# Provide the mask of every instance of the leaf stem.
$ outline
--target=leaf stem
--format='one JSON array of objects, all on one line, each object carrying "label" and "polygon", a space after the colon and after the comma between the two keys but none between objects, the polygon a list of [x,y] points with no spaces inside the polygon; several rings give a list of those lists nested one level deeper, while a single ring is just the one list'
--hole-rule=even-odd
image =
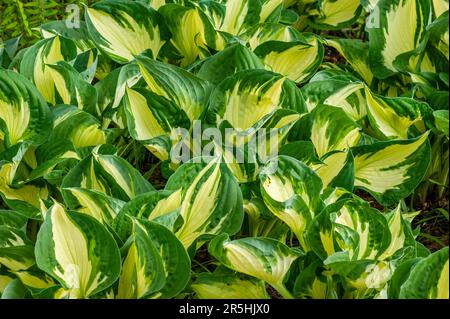
[{"label": "leaf stem", "polygon": [[272,284],[272,287],[285,299],[294,299],[293,295],[290,293],[284,285],[285,284]]}]

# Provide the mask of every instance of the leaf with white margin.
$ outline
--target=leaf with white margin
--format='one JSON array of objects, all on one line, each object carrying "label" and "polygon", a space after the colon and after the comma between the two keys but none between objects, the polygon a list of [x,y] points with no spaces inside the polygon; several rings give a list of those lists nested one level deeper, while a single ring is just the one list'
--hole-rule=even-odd
[{"label": "leaf with white margin", "polygon": [[120,254],[117,245],[112,236],[105,227],[92,217],[87,215],[73,212],[66,212],[62,206],[55,202],[48,212],[44,223],[39,231],[35,249],[37,266],[59,281],[68,293],[69,298],[86,298],[111,286],[118,278],[120,271]]}]

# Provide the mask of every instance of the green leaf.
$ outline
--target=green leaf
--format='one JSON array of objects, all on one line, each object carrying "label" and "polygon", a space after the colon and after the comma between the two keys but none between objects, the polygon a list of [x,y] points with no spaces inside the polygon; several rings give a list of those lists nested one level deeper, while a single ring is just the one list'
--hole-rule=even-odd
[{"label": "green leaf", "polygon": [[239,71],[255,69],[264,69],[264,65],[254,53],[244,45],[238,43],[232,45],[208,58],[204,61],[200,69],[197,74],[197,76],[214,84],[217,85],[224,79],[239,72]]},{"label": "green leaf", "polygon": [[418,299],[449,299],[449,257],[448,246],[442,249],[419,261],[414,265],[409,276],[400,288],[399,298]]}]

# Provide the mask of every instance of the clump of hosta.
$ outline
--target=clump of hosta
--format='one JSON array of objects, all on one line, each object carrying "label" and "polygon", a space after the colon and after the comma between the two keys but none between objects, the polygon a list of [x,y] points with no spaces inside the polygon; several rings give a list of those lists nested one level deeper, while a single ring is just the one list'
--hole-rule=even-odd
[{"label": "clump of hosta", "polygon": [[[78,29],[60,20],[41,25],[42,40],[17,53],[17,38],[0,43],[0,288],[1,298],[271,298],[269,285],[283,298],[448,298],[448,246],[432,253],[417,240],[420,230],[411,225],[418,212],[405,203],[433,196],[442,197],[448,184],[448,0],[311,1],[275,0],[150,1],[104,0],[86,8]],[[343,30],[356,25],[360,30],[347,38],[329,36],[329,30]],[[331,64],[324,59],[326,48],[335,50],[343,63]],[[163,185],[151,178],[159,170],[166,181]]]}]

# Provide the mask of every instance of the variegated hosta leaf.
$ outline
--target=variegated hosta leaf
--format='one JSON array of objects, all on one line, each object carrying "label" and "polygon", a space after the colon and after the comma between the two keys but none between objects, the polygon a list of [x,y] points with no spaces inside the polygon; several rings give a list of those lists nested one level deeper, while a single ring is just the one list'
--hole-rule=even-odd
[{"label": "variegated hosta leaf", "polygon": [[167,299],[177,296],[185,287],[190,279],[191,273],[190,269],[191,263],[188,254],[180,241],[175,236],[172,232],[162,225],[152,222],[143,220],[145,221],[138,221],[146,231],[149,237],[153,242],[162,260],[163,266],[163,278],[165,278],[165,283],[155,296],[156,297]]},{"label": "variegated hosta leaf", "polygon": [[323,264],[320,260],[314,259],[315,260],[304,268],[296,279],[293,290],[295,297],[306,299],[338,299],[337,283],[333,281],[333,278],[324,271]]},{"label": "variegated hosta leaf", "polygon": [[61,61],[70,61],[77,57],[77,47],[73,41],[59,36],[56,36],[51,38],[42,40],[38,42],[26,51],[20,65],[20,73],[32,81],[47,102],[53,105],[56,103],[57,93],[57,89],[55,85],[55,81],[52,76],[52,70],[49,66]]},{"label": "variegated hosta leaf", "polygon": [[4,292],[7,286],[15,279],[12,274],[5,272],[7,271],[2,271],[1,266],[0,267],[0,297]]},{"label": "variegated hosta leaf", "polygon": [[[150,151],[154,151],[154,138],[165,137],[169,138],[173,129],[184,127],[185,128],[190,128],[190,122],[185,112],[168,99],[157,95],[145,89],[131,89],[127,88],[125,99],[125,111],[127,118],[128,130],[133,138],[141,142],[148,147]],[[162,152],[153,153],[159,158],[163,160],[168,160],[170,149],[166,149]]]},{"label": "variegated hosta leaf", "polygon": [[0,265],[2,265],[11,271],[17,271],[27,269],[34,264],[33,244],[27,237],[24,231],[8,226],[0,225]]},{"label": "variegated hosta leaf", "polygon": [[270,116],[266,116],[244,132],[238,132],[234,130],[228,133],[227,126],[228,122],[223,122],[221,126],[225,131],[224,143],[220,145],[215,145],[215,151],[223,156],[225,162],[240,183],[252,182],[256,180],[262,163],[264,163],[269,159],[277,155],[279,150],[280,146],[284,144],[289,133],[295,124],[301,117],[297,112],[284,109],[276,109]]},{"label": "variegated hosta leaf", "polygon": [[0,225],[12,227],[18,229],[24,229],[27,223],[28,219],[26,216],[18,212],[10,210],[6,210],[0,209]]},{"label": "variegated hosta leaf", "polygon": [[251,237],[266,237],[276,239],[282,242],[286,242],[289,231],[289,227],[281,220],[272,214],[259,196],[255,194],[251,194],[251,199],[244,200],[244,210],[247,216],[248,226],[248,232]]},{"label": "variegated hosta leaf", "polygon": [[298,41],[302,39],[302,34],[297,30],[293,27],[282,24],[270,23],[265,23],[257,26],[251,29],[243,36],[246,41],[249,45],[252,50],[254,50],[262,44],[270,41],[285,42],[290,43],[288,42]]},{"label": "variegated hosta leaf", "polygon": [[320,72],[315,75],[313,79],[302,88],[301,91],[305,99],[308,110],[311,111],[320,104],[324,104],[340,108],[352,119],[355,121],[359,121],[367,115],[367,108],[364,93],[364,85],[357,78],[349,79],[345,79],[341,77],[330,78],[327,76],[323,78],[319,77],[326,72]]},{"label": "variegated hosta leaf", "polygon": [[393,259],[396,253],[400,251],[405,247],[413,247],[416,245],[414,236],[412,230],[411,225],[411,221],[403,214],[401,209],[401,205],[398,205],[396,209],[389,213],[384,215],[387,220],[391,237],[390,245],[388,247],[379,258],[380,260]]},{"label": "variegated hosta leaf", "polygon": [[348,151],[336,151],[330,152],[321,158],[321,164],[314,164],[310,166],[322,180],[323,186],[324,189],[330,187],[339,187],[351,191],[353,190],[355,174],[354,161],[351,151],[347,150]]},{"label": "variegated hosta leaf", "polygon": [[16,271],[25,270],[31,267],[35,264],[34,247],[31,245],[19,245],[21,246],[4,247],[0,249],[0,265],[5,267],[11,271]]},{"label": "variegated hosta leaf", "polygon": [[41,201],[47,199],[48,195],[48,191],[46,186],[41,187],[31,184],[27,184],[20,180],[18,172],[19,167],[23,161],[25,155],[29,148],[27,144],[18,144],[0,154],[0,194],[3,200],[10,208],[18,211],[28,217],[38,217],[41,206]]},{"label": "variegated hosta leaf", "polygon": [[447,136],[448,139],[449,135],[449,111],[447,110],[437,110],[439,111],[434,111],[433,114],[435,120],[435,124],[438,130],[439,130]]},{"label": "variegated hosta leaf", "polygon": [[326,40],[326,45],[330,46],[336,49],[345,59],[359,75],[368,85],[371,85],[373,78],[373,74],[370,68],[369,59],[369,47],[367,43],[357,39],[347,39],[334,38]]},{"label": "variegated hosta leaf", "polygon": [[264,282],[262,281],[251,278],[240,278],[236,275],[226,275],[207,273],[200,273],[194,282],[191,287],[199,299],[268,299],[269,297],[266,291]]},{"label": "variegated hosta leaf", "polygon": [[165,283],[164,270],[161,256],[150,237],[148,231],[145,226],[136,221],[133,228],[132,240],[126,256],[124,260],[119,281],[117,299],[131,299],[146,298],[162,288]]},{"label": "variegated hosta leaf", "polygon": [[34,86],[26,79],[22,76],[14,72],[5,70],[0,70],[0,145],[7,147],[23,142],[36,145],[42,144],[48,138],[52,121],[50,109]]},{"label": "variegated hosta leaf", "polygon": [[174,229],[174,225],[179,215],[179,209],[182,203],[182,195],[180,190],[173,192],[165,190],[158,191],[152,191],[137,196],[125,204],[120,211],[113,225],[115,231],[121,239],[125,242],[127,238],[131,235],[132,225],[132,221],[130,217],[135,217],[140,220],[144,219],[162,224],[173,231]]},{"label": "variegated hosta leaf", "polygon": [[32,269],[17,271],[13,273],[19,278],[23,285],[24,285],[33,291],[37,291],[44,290],[51,287],[55,287],[57,285],[53,279],[48,275],[45,272],[41,271],[37,268],[30,268]]},{"label": "variegated hosta leaf", "polygon": [[57,279],[68,292],[68,298],[86,298],[109,287],[117,280],[120,272],[120,254],[117,245],[112,236],[105,227],[92,217],[87,215],[73,212],[66,212],[63,206],[55,202],[46,215],[45,221],[38,234],[35,252],[38,267]]},{"label": "variegated hosta leaf", "polygon": [[431,153],[428,138],[428,133],[426,133],[417,138],[406,140],[398,140],[383,142],[378,142],[371,145],[359,146],[352,149],[354,157],[355,169],[355,186],[368,191],[383,205],[393,204],[409,195],[417,186],[422,180],[427,170],[430,160]]},{"label": "variegated hosta leaf", "polygon": [[405,282],[401,285],[400,290],[399,298],[414,299],[449,299],[449,253],[448,246],[419,261],[418,263],[414,265],[410,273]]},{"label": "variegated hosta leaf", "polygon": [[[68,207],[72,210],[89,215],[93,217],[103,224],[107,225],[111,225],[113,221],[124,205],[125,203],[118,199],[108,196],[102,192],[76,187],[72,187],[63,189],[63,196]],[[70,197],[66,195],[70,193]]]},{"label": "variegated hosta leaf", "polygon": [[[399,56],[414,50],[418,47],[425,33],[425,29],[430,21],[430,1],[422,0],[380,0],[372,12],[369,18],[370,23],[366,27],[369,34],[369,43],[370,49],[369,56],[371,67],[375,76],[380,79],[384,79],[395,74],[397,70],[393,64]],[[416,65],[412,66],[412,70]]]},{"label": "variegated hosta leaf", "polygon": [[54,116],[54,127],[48,143],[54,144],[56,140],[65,139],[70,141],[75,149],[78,149],[106,144],[106,136],[105,131],[102,130],[99,121],[93,116],[73,106],[63,105],[55,107],[53,112]]},{"label": "variegated hosta leaf", "polygon": [[229,33],[233,35],[239,35],[260,22],[262,10],[261,2],[257,0],[226,0],[224,2],[225,10],[224,15],[221,20],[219,30]]},{"label": "variegated hosta leaf", "polygon": [[39,26],[39,30],[41,34],[44,39],[52,38],[58,36],[74,41],[79,50],[84,52],[95,47],[92,42],[89,38],[86,23],[83,21],[78,21],[79,24],[78,27],[71,27],[71,24],[64,20],[57,20],[48,22],[47,22]]},{"label": "variegated hosta leaf", "polygon": [[359,0],[318,0],[318,10],[313,10],[309,13],[312,17],[311,19],[314,26],[323,29],[341,29],[354,23],[360,16],[362,11],[362,7]]},{"label": "variegated hosta leaf", "polygon": [[11,227],[7,226],[0,225],[0,248],[19,246],[23,246],[32,244],[32,243],[26,236],[26,235],[23,230],[16,229]]},{"label": "variegated hosta leaf", "polygon": [[226,234],[224,234],[215,238],[210,244],[208,249],[211,255],[221,262],[225,266],[235,271],[240,272],[264,281],[272,286],[286,298],[292,298],[291,293],[284,287],[284,279],[294,261],[300,256],[300,252],[290,248],[278,241],[273,239],[260,237],[258,238],[243,238],[235,240],[230,240]]},{"label": "variegated hosta leaf", "polygon": [[243,218],[243,212],[242,193],[236,180],[226,165],[218,158],[210,161],[208,164],[200,163],[189,163],[184,164],[171,176],[166,185],[165,189],[176,191],[181,189],[183,197],[180,209],[180,214],[183,219],[183,223],[179,230],[177,230],[176,235],[186,248],[190,247],[196,240],[201,240],[201,236],[208,235],[214,235],[223,233],[234,234],[240,229]]},{"label": "variegated hosta leaf", "polygon": [[286,42],[272,41],[261,44],[255,50],[255,54],[259,56],[269,70],[279,73],[296,82],[305,82],[318,68],[322,62],[324,51],[323,46],[315,35],[311,34],[303,34],[303,39],[295,42]]},{"label": "variegated hosta leaf", "polygon": [[47,65],[46,67],[55,87],[55,104],[77,105],[78,108],[92,114],[95,114],[96,108],[97,93],[94,87],[84,80],[75,68],[63,61],[60,61],[53,65]]},{"label": "variegated hosta leaf", "polygon": [[137,60],[140,70],[150,90],[154,93],[170,100],[182,109],[187,115],[191,121],[198,119],[205,109],[212,89],[211,84],[178,67],[152,60],[148,58],[140,56]]},{"label": "variegated hosta leaf", "polygon": [[217,124],[227,121],[235,130],[244,131],[251,129],[257,123],[263,119],[267,119],[276,110],[280,108],[290,109],[302,113],[304,112],[303,98],[293,82],[277,74],[268,71],[260,70],[246,70],[229,77],[222,82],[212,93],[209,109],[211,120],[215,115]]},{"label": "variegated hosta leaf", "polygon": [[233,75],[240,71],[254,69],[264,69],[264,65],[256,55],[247,47],[239,43],[232,45],[208,58],[206,60],[202,65],[197,74],[197,76],[214,84],[217,85],[224,79],[229,76]]},{"label": "variegated hosta leaf", "polygon": [[354,178],[355,172],[353,155],[350,150],[345,151],[332,151],[324,155],[320,160],[317,158],[314,146],[311,141],[297,141],[288,143],[281,147],[280,151],[280,155],[285,155],[294,158],[307,165],[316,172],[322,181],[324,191],[322,197],[327,205],[335,201],[353,189],[354,185]]},{"label": "variegated hosta leaf", "polygon": [[[428,26],[427,31],[428,40],[427,44],[427,48],[426,57],[425,55],[421,64],[425,64],[431,63],[435,68],[437,72],[441,72],[448,73],[449,59],[449,25],[448,21],[449,17],[449,13],[445,12],[437,19],[433,21],[433,23]],[[447,11],[448,9],[448,1],[447,3]],[[431,61],[427,61],[428,57]],[[422,71],[422,65],[421,66]]]},{"label": "variegated hosta leaf", "polygon": [[144,51],[149,50],[155,60],[158,56],[161,48],[164,44],[168,36],[166,28],[162,19],[158,12],[150,7],[138,2],[133,2],[121,0],[106,0],[95,4],[86,10],[86,21],[89,33],[97,47],[107,54],[110,58],[120,63],[125,63],[131,61],[136,56]]},{"label": "variegated hosta leaf", "polygon": [[66,201],[76,201],[72,194],[64,189],[76,187],[99,191],[107,195],[124,201],[128,201],[138,195],[149,191],[154,190],[153,186],[134,168],[127,161],[116,155],[106,155],[98,153],[98,147],[92,155],[88,156],[80,162],[73,168],[69,172],[64,178],[61,185],[62,191]]},{"label": "variegated hosta leaf", "polygon": [[432,2],[433,6],[433,10],[435,15],[435,17],[439,17],[445,12],[449,10],[449,1],[447,0],[433,0]]},{"label": "variegated hosta leaf", "polygon": [[297,237],[301,244],[304,250],[310,250],[306,242],[303,235],[309,224],[316,214],[320,212],[323,204],[320,199],[320,195],[322,188],[322,181],[314,172],[314,171],[301,162],[293,158],[286,156],[280,156],[269,161],[260,173],[261,189],[261,193],[265,203],[272,213],[286,223]]},{"label": "variegated hosta leaf", "polygon": [[144,87],[145,83],[139,70],[139,66],[133,62],[116,69],[109,74],[95,85],[98,92],[97,113],[98,115],[103,117],[105,122],[107,120],[112,120],[121,128],[126,128],[126,120],[125,116],[121,117],[118,113],[118,110],[122,104],[125,93],[127,87]]},{"label": "variegated hosta leaf", "polygon": [[337,260],[344,261],[352,261],[369,259],[374,260],[383,260],[388,258],[404,246],[406,236],[404,231],[403,218],[396,214],[387,218],[381,213],[375,209],[371,208],[368,204],[357,199],[340,201],[335,205],[330,206],[317,216],[313,221],[307,233],[307,239],[313,250],[321,259]]},{"label": "variegated hosta leaf", "polygon": [[369,116],[369,120],[372,128],[382,137],[387,138],[392,138],[404,139],[408,138],[408,130],[415,124],[421,124],[423,128],[423,121],[426,116],[431,116],[431,108],[425,103],[421,102],[405,97],[388,98],[374,94],[366,87],[365,92],[367,103],[367,108]]},{"label": "variegated hosta leaf", "polygon": [[163,17],[172,35],[170,42],[175,49],[176,53],[181,59],[180,63],[182,67],[189,66],[199,58],[204,58],[208,53],[209,48],[220,50],[224,47],[223,39],[216,32],[210,21],[200,8],[196,6],[189,7],[176,4],[168,4],[161,7],[159,11]]},{"label": "variegated hosta leaf", "polygon": [[326,105],[319,105],[311,112],[310,117],[312,122],[310,138],[314,146],[319,157],[320,158],[331,151],[344,151],[358,144],[361,138],[360,128],[358,124],[351,120],[343,110],[339,108]]}]

